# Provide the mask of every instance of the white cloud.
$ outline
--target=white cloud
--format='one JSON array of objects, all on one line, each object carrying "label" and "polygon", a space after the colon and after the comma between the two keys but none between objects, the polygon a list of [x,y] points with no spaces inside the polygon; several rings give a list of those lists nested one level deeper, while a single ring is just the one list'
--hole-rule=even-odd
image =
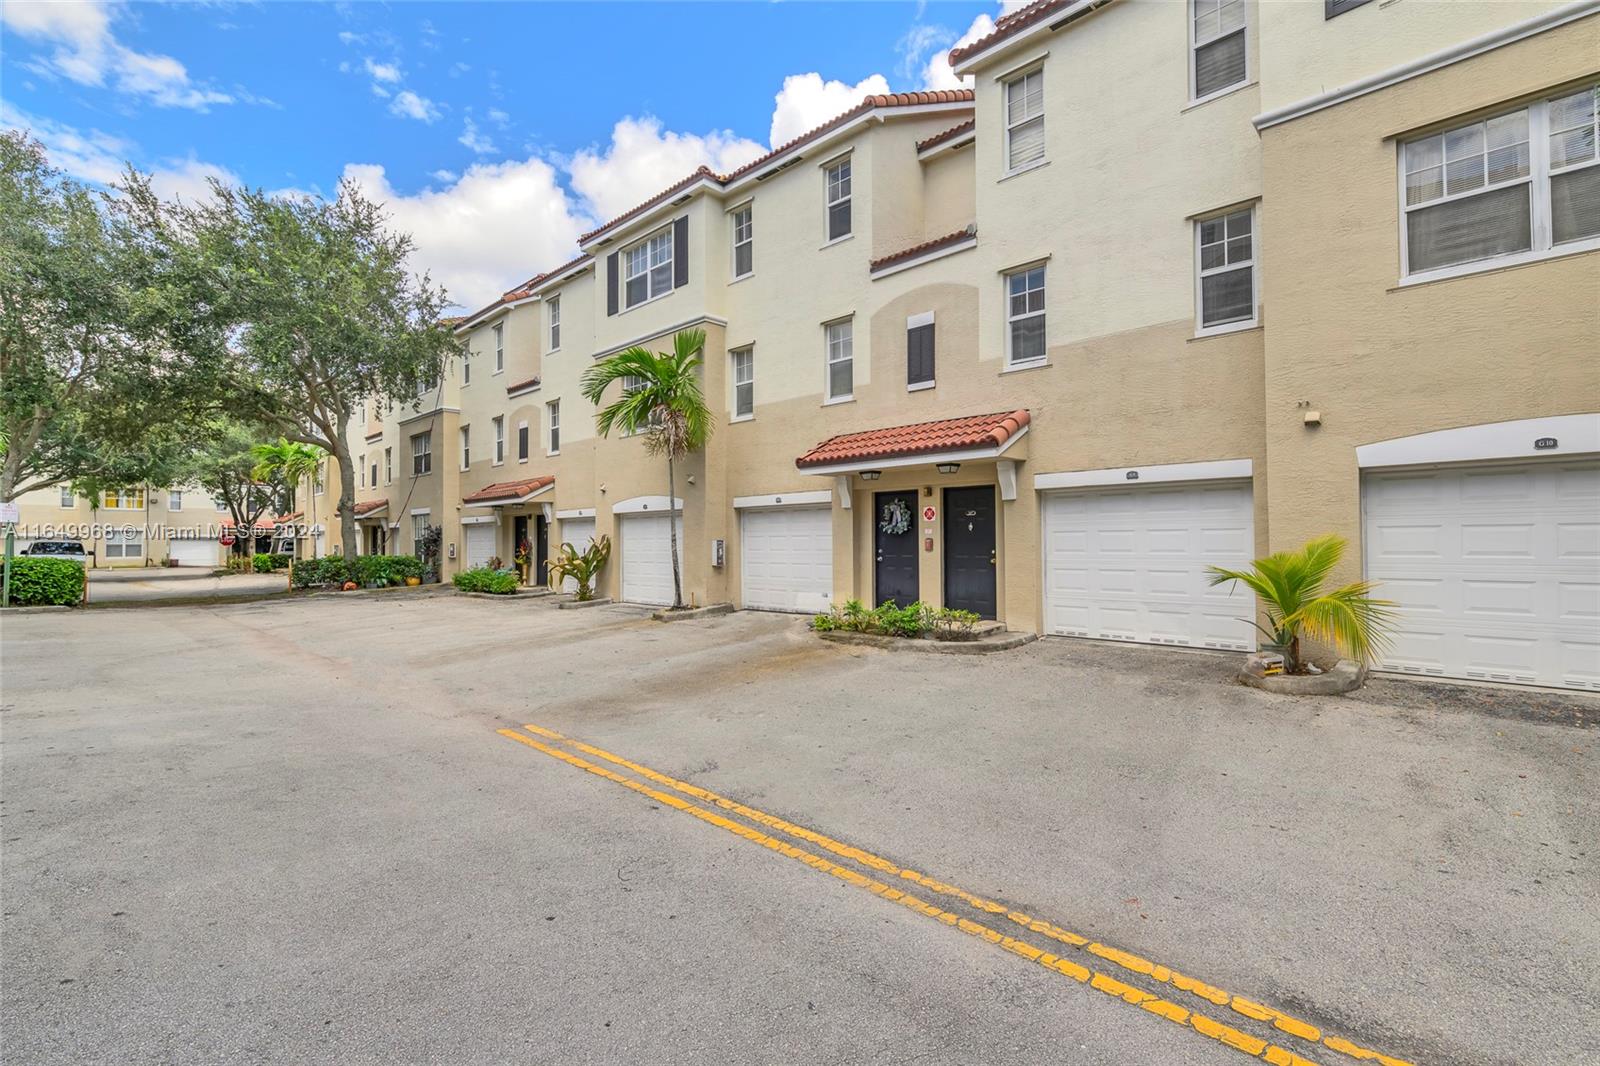
[{"label": "white cloud", "polygon": [[391,101],[389,111],[398,116],[421,121],[430,124],[440,118],[440,111],[432,101],[410,90],[401,90]]},{"label": "white cloud", "polygon": [[397,83],[401,80],[401,72],[397,63],[382,63],[376,62],[370,57],[366,57],[363,64],[365,71],[378,82]]},{"label": "white cloud", "polygon": [[342,176],[358,185],[367,196],[384,203],[393,228],[410,233],[416,242],[413,268],[428,271],[435,281],[444,285],[455,305],[471,308],[485,305],[522,279],[569,259],[588,220],[578,215],[559,183],[556,168],[542,159],[473,165],[454,183],[442,188],[427,188],[409,197],[394,190],[382,165],[350,164]]},{"label": "white cloud", "polygon": [[887,80],[882,74],[872,74],[854,86],[835,80],[824,81],[817,72],[786,76],[782,88],[775,96],[775,106],[770,129],[770,145],[777,147],[857,105],[868,95],[886,94],[891,91]]},{"label": "white cloud", "polygon": [[488,118],[501,128],[505,128],[509,125],[510,117],[508,113],[502,110],[495,108],[490,108],[487,113]]},{"label": "white cloud", "polygon": [[918,22],[913,24],[896,44],[896,50],[901,58],[899,73],[906,79],[915,77],[924,63],[924,58],[931,53],[945,49],[956,35],[945,26],[925,24]]},{"label": "white cloud", "polygon": [[11,0],[0,6],[0,19],[8,30],[31,41],[54,46],[50,55],[27,65],[40,74],[63,77],[79,84],[99,87],[109,85],[116,91],[145,99],[157,106],[206,110],[210,105],[234,102],[231,95],[192,81],[184,64],[172,56],[135,51],[116,40],[112,24],[122,11],[120,4],[93,2],[60,3],[35,0]]},{"label": "white cloud", "polygon": [[446,169],[439,169],[432,172],[430,176],[435,180],[446,184],[450,184],[456,182],[460,176],[456,172]]},{"label": "white cloud", "polygon": [[955,75],[949,64],[948,55],[950,50],[968,45],[993,31],[995,22],[988,14],[979,14],[967,30],[947,48],[941,47],[930,56],[923,70],[922,87],[930,90],[970,88],[971,78],[964,79]]},{"label": "white cloud", "polygon": [[465,119],[464,129],[457,141],[476,154],[483,155],[496,153],[496,146],[490,138],[480,132],[475,122],[470,117]]},{"label": "white cloud", "polygon": [[[120,182],[129,160],[138,150],[136,145],[98,130],[81,131],[69,125],[27,114],[7,104],[0,104],[0,124],[8,128],[26,130],[43,144],[51,164],[80,181],[105,186]],[[168,159],[150,170],[152,186],[165,199],[181,198],[192,201],[208,194],[207,179],[214,177],[228,184],[240,184],[239,176],[227,168],[191,157],[184,159]]]},{"label": "white cloud", "polygon": [[214,178],[226,185],[238,186],[242,183],[240,177],[232,171],[219,165],[201,161],[191,156],[184,160],[168,160],[166,164],[152,172],[152,187],[164,200],[180,199],[191,203],[210,196],[209,180]]},{"label": "white cloud", "polygon": [[624,118],[614,126],[610,143],[604,150],[589,148],[576,152],[567,167],[572,188],[591,206],[597,218],[610,218],[632,207],[704,165],[719,173],[731,170],[765,153],[763,146],[725,130],[699,135],[663,131],[660,120],[652,116]]}]

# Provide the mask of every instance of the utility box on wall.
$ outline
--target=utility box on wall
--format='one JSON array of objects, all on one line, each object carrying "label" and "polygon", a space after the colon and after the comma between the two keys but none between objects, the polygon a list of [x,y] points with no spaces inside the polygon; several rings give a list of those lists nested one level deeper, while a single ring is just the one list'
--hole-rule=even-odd
[{"label": "utility box on wall", "polygon": [[711,552],[711,564],[713,568],[723,568],[725,561],[725,540],[720,538],[712,539]]}]

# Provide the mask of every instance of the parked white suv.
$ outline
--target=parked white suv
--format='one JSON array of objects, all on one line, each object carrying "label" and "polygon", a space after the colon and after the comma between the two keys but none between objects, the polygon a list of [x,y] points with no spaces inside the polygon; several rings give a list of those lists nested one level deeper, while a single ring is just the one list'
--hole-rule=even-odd
[{"label": "parked white suv", "polygon": [[88,557],[82,542],[69,540],[50,540],[35,542],[27,546],[21,554],[31,558],[54,558],[71,560],[87,567]]}]

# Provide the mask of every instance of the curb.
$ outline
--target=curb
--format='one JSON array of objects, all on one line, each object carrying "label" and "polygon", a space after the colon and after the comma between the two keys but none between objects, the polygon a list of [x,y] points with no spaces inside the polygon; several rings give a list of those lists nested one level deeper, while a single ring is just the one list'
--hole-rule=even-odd
[{"label": "curb", "polygon": [[74,607],[67,605],[33,605],[29,606],[6,607],[0,610],[0,617],[22,614],[35,614],[71,611]]},{"label": "curb", "polygon": [[558,609],[568,610],[581,609],[612,605],[612,599],[603,597],[585,601],[569,600],[564,600],[556,605]]},{"label": "curb", "polygon": [[461,596],[499,601],[536,600],[545,598],[554,594],[546,589],[526,591],[519,589],[510,593],[462,592],[456,589],[455,594]]},{"label": "curb", "polygon": [[887,651],[955,655],[984,655],[1013,650],[1039,639],[1035,633],[1001,633],[992,638],[988,637],[965,641],[946,641],[931,639],[900,638],[886,635],[843,632],[823,632],[814,634],[822,640],[839,644],[872,647]]},{"label": "curb", "polygon": [[677,610],[665,609],[654,611],[651,615],[652,619],[661,622],[672,622],[683,621],[728,614],[733,612],[734,608],[731,603],[712,604],[704,607]]},{"label": "curb", "polygon": [[1258,656],[1251,656],[1236,677],[1239,683],[1265,691],[1285,695],[1338,695],[1358,689],[1365,682],[1367,672],[1363,663],[1343,658],[1329,671],[1314,675],[1261,675]]}]

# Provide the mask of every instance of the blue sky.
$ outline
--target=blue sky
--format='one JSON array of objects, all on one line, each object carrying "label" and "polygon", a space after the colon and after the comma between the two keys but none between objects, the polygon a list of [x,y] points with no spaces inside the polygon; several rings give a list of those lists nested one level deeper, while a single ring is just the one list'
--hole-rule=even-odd
[{"label": "blue sky", "polygon": [[1006,5],[988,1],[828,3],[185,3],[8,2],[0,7],[0,121],[33,131],[58,165],[86,181],[109,182],[126,160],[152,173],[168,195],[201,196],[208,175],[278,190],[332,193],[345,177],[388,204],[395,223],[416,235],[418,263],[447,286],[459,306],[476,306],[571,253],[577,232],[637,202],[703,163],[725,170],[853,105],[866,93],[957,85],[941,58],[953,43],[984,34]]}]

